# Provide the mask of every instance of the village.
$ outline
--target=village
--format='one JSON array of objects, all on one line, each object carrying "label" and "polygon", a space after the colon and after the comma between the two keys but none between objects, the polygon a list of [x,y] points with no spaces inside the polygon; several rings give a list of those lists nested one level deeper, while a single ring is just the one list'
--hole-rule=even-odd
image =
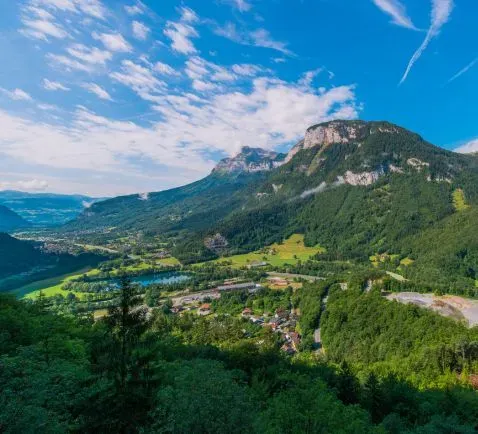
[{"label": "village", "polygon": [[[225,281],[214,289],[193,293],[172,298],[173,305],[171,309],[172,314],[182,315],[188,312],[195,313],[200,316],[217,315],[214,310],[214,300],[220,299],[222,294],[226,293],[246,291],[250,295],[258,294],[266,285],[253,282],[236,283],[235,279]],[[245,306],[239,316],[258,326],[271,329],[275,333],[279,334],[282,343],[281,350],[291,355],[299,351],[301,340],[300,334],[296,331],[299,318],[299,313],[297,309],[289,308],[278,308],[271,312],[264,312],[260,314],[255,313],[253,309]],[[292,279],[280,277],[268,277],[267,283],[267,287],[273,287],[277,292],[282,288],[286,288],[293,284]]]}]

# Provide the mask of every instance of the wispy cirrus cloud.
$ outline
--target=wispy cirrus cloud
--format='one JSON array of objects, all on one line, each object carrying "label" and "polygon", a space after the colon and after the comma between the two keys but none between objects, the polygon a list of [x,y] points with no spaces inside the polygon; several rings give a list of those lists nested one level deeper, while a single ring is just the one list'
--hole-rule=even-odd
[{"label": "wispy cirrus cloud", "polygon": [[85,83],[81,86],[89,92],[94,94],[99,98],[103,100],[113,101],[113,99],[109,93],[104,89],[102,87],[95,83]]},{"label": "wispy cirrus cloud", "polygon": [[426,35],[425,39],[413,55],[408,64],[404,74],[399,84],[403,84],[407,78],[412,68],[419,59],[430,43],[439,33],[442,28],[448,21],[451,15],[454,5],[454,0],[432,0],[431,23]]},{"label": "wispy cirrus cloud", "polygon": [[18,101],[32,101],[33,99],[30,94],[18,88],[11,90],[0,88],[0,92],[1,92],[10,98],[10,99]]},{"label": "wispy cirrus cloud", "polygon": [[478,63],[478,57],[477,57],[454,75],[449,79],[447,83],[451,83],[452,82],[467,72],[472,68]]},{"label": "wispy cirrus cloud", "polygon": [[140,15],[144,13],[146,11],[147,7],[142,2],[138,0],[135,4],[131,5],[126,5],[124,6],[125,10],[128,14],[133,16],[136,15]]},{"label": "wispy cirrus cloud", "polygon": [[56,91],[60,90],[65,91],[69,91],[70,89],[61,83],[56,81],[52,81],[45,78],[44,80],[43,78],[43,87],[45,90],[52,91]]},{"label": "wispy cirrus cloud", "polygon": [[230,4],[241,12],[245,12],[249,11],[252,7],[252,6],[248,1],[244,0],[223,0]]},{"label": "wispy cirrus cloud", "polygon": [[385,13],[391,17],[393,23],[399,26],[414,30],[418,30],[407,13],[405,6],[398,0],[372,0],[375,5]]},{"label": "wispy cirrus cloud", "polygon": [[287,43],[275,40],[267,29],[260,28],[253,31],[239,30],[235,24],[228,21],[224,26],[216,26],[214,31],[216,35],[224,37],[239,44],[273,49],[289,56],[294,56],[295,54],[287,47]]}]

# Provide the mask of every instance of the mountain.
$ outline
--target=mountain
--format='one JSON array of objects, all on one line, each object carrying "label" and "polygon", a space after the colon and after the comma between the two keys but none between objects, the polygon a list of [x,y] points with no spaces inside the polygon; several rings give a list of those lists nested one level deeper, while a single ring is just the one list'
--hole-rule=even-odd
[{"label": "mountain", "polygon": [[[307,245],[321,244],[328,250],[324,258],[368,261],[369,256],[384,252],[412,257],[427,256],[426,243],[419,246],[411,241],[427,233],[453,232],[460,225],[472,225],[478,201],[478,160],[475,156],[455,153],[432,145],[416,134],[387,122],[334,121],[310,127],[285,158],[275,159],[268,153],[248,148],[235,158],[222,161],[210,176],[186,187],[148,195],[147,201],[137,195],[96,203],[65,230],[112,228],[115,232],[142,231],[174,236],[176,241],[175,255],[186,262],[214,257],[216,253],[205,247],[205,241],[218,234],[223,239],[229,253],[246,252],[279,241],[294,232],[304,233]],[[457,260],[463,253],[456,244],[449,248],[434,253],[433,265],[445,280],[449,278],[449,263],[457,280],[468,285],[474,284],[473,276],[478,267],[471,259],[471,271],[457,265]],[[472,233],[466,255],[471,258],[478,252],[478,236]],[[458,195],[461,207],[470,208],[463,212],[455,202]],[[452,217],[460,212],[460,220]]]},{"label": "mountain", "polygon": [[36,226],[50,226],[61,225],[76,217],[87,207],[99,199],[94,199],[86,196],[78,195],[64,195],[45,193],[41,193],[35,194],[17,191],[5,190],[7,191],[0,191],[0,204],[8,207],[27,220]]},{"label": "mountain", "polygon": [[283,164],[287,155],[268,151],[258,148],[243,147],[238,155],[232,158],[227,158],[220,161],[214,170],[215,173],[229,174],[240,173],[249,173],[265,171],[269,171]]},{"label": "mountain", "polygon": [[246,194],[251,185],[264,180],[270,171],[284,160],[285,155],[266,151],[261,149],[245,147],[236,157],[221,160],[210,175],[201,180],[185,186],[165,191],[123,196],[95,203],[87,209],[75,220],[64,227],[66,231],[79,231],[103,230],[130,231],[139,230],[151,233],[161,233],[186,229],[204,229],[225,217],[242,203],[242,194]]},{"label": "mountain", "polygon": [[28,222],[16,213],[10,209],[0,204],[0,232],[9,232],[13,230],[29,227],[31,223]]}]

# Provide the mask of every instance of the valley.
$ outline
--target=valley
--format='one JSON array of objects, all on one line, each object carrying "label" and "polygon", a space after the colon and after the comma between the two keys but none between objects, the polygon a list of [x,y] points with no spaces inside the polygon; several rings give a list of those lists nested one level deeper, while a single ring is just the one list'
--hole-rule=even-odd
[{"label": "valley", "polygon": [[[3,356],[13,367],[26,362],[22,347],[36,353],[34,378],[43,378],[42,370],[65,379],[65,393],[86,392],[67,409],[67,419],[78,411],[86,418],[76,426],[95,426],[108,431],[95,416],[97,408],[108,408],[101,400],[111,394],[125,404],[134,395],[135,414],[146,414],[143,424],[165,423],[163,405],[171,414],[180,402],[190,402],[192,382],[200,391],[198,402],[215,395],[217,402],[208,414],[216,418],[218,405],[228,415],[232,404],[248,411],[251,419],[242,422],[256,432],[268,432],[266,428],[279,419],[283,425],[294,416],[282,410],[293,402],[296,414],[307,415],[317,427],[328,424],[325,432],[415,433],[436,432],[436,426],[445,426],[451,432],[472,432],[478,424],[477,402],[478,348],[478,234],[478,158],[439,149],[412,132],[385,122],[337,121],[311,126],[287,155],[246,147],[235,157],[222,160],[207,178],[171,190],[118,197],[93,203],[72,220],[55,227],[23,229],[0,235],[0,323],[8,332]],[[299,419],[297,432],[321,432]],[[325,402],[334,415],[312,416]],[[197,432],[195,416],[189,415],[187,432]],[[13,391],[14,381],[0,374],[0,380]],[[128,354],[124,357],[116,351],[123,345]],[[112,409],[114,422],[124,417]],[[224,399],[224,390],[234,391]]]}]

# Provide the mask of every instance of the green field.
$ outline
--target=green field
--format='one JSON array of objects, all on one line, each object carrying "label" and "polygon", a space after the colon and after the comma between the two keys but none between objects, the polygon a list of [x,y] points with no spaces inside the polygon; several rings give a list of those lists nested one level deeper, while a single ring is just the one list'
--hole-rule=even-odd
[{"label": "green field", "polygon": [[166,258],[158,260],[157,263],[163,266],[168,266],[168,267],[181,265],[181,264],[178,259],[177,259],[173,257],[168,257],[170,258]]},{"label": "green field", "polygon": [[[19,288],[12,292],[14,294],[18,297],[23,297],[27,299],[33,299],[39,296],[41,290],[46,297],[51,297],[58,294],[66,295],[70,292],[60,289],[66,281],[75,279],[86,273],[87,274],[94,274],[98,272],[98,270],[89,268],[84,268],[73,273],[62,275],[47,279],[34,282]],[[73,293],[80,298],[84,295],[79,293]]]},{"label": "green field", "polygon": [[277,243],[255,252],[223,258],[213,261],[215,263],[220,263],[226,261],[231,261],[233,267],[239,268],[253,264],[257,262],[265,262],[273,266],[282,266],[286,264],[294,265],[300,261],[305,262],[312,256],[316,254],[325,252],[325,249],[319,246],[311,247],[304,246],[304,236],[300,234],[295,234],[281,244]]}]

